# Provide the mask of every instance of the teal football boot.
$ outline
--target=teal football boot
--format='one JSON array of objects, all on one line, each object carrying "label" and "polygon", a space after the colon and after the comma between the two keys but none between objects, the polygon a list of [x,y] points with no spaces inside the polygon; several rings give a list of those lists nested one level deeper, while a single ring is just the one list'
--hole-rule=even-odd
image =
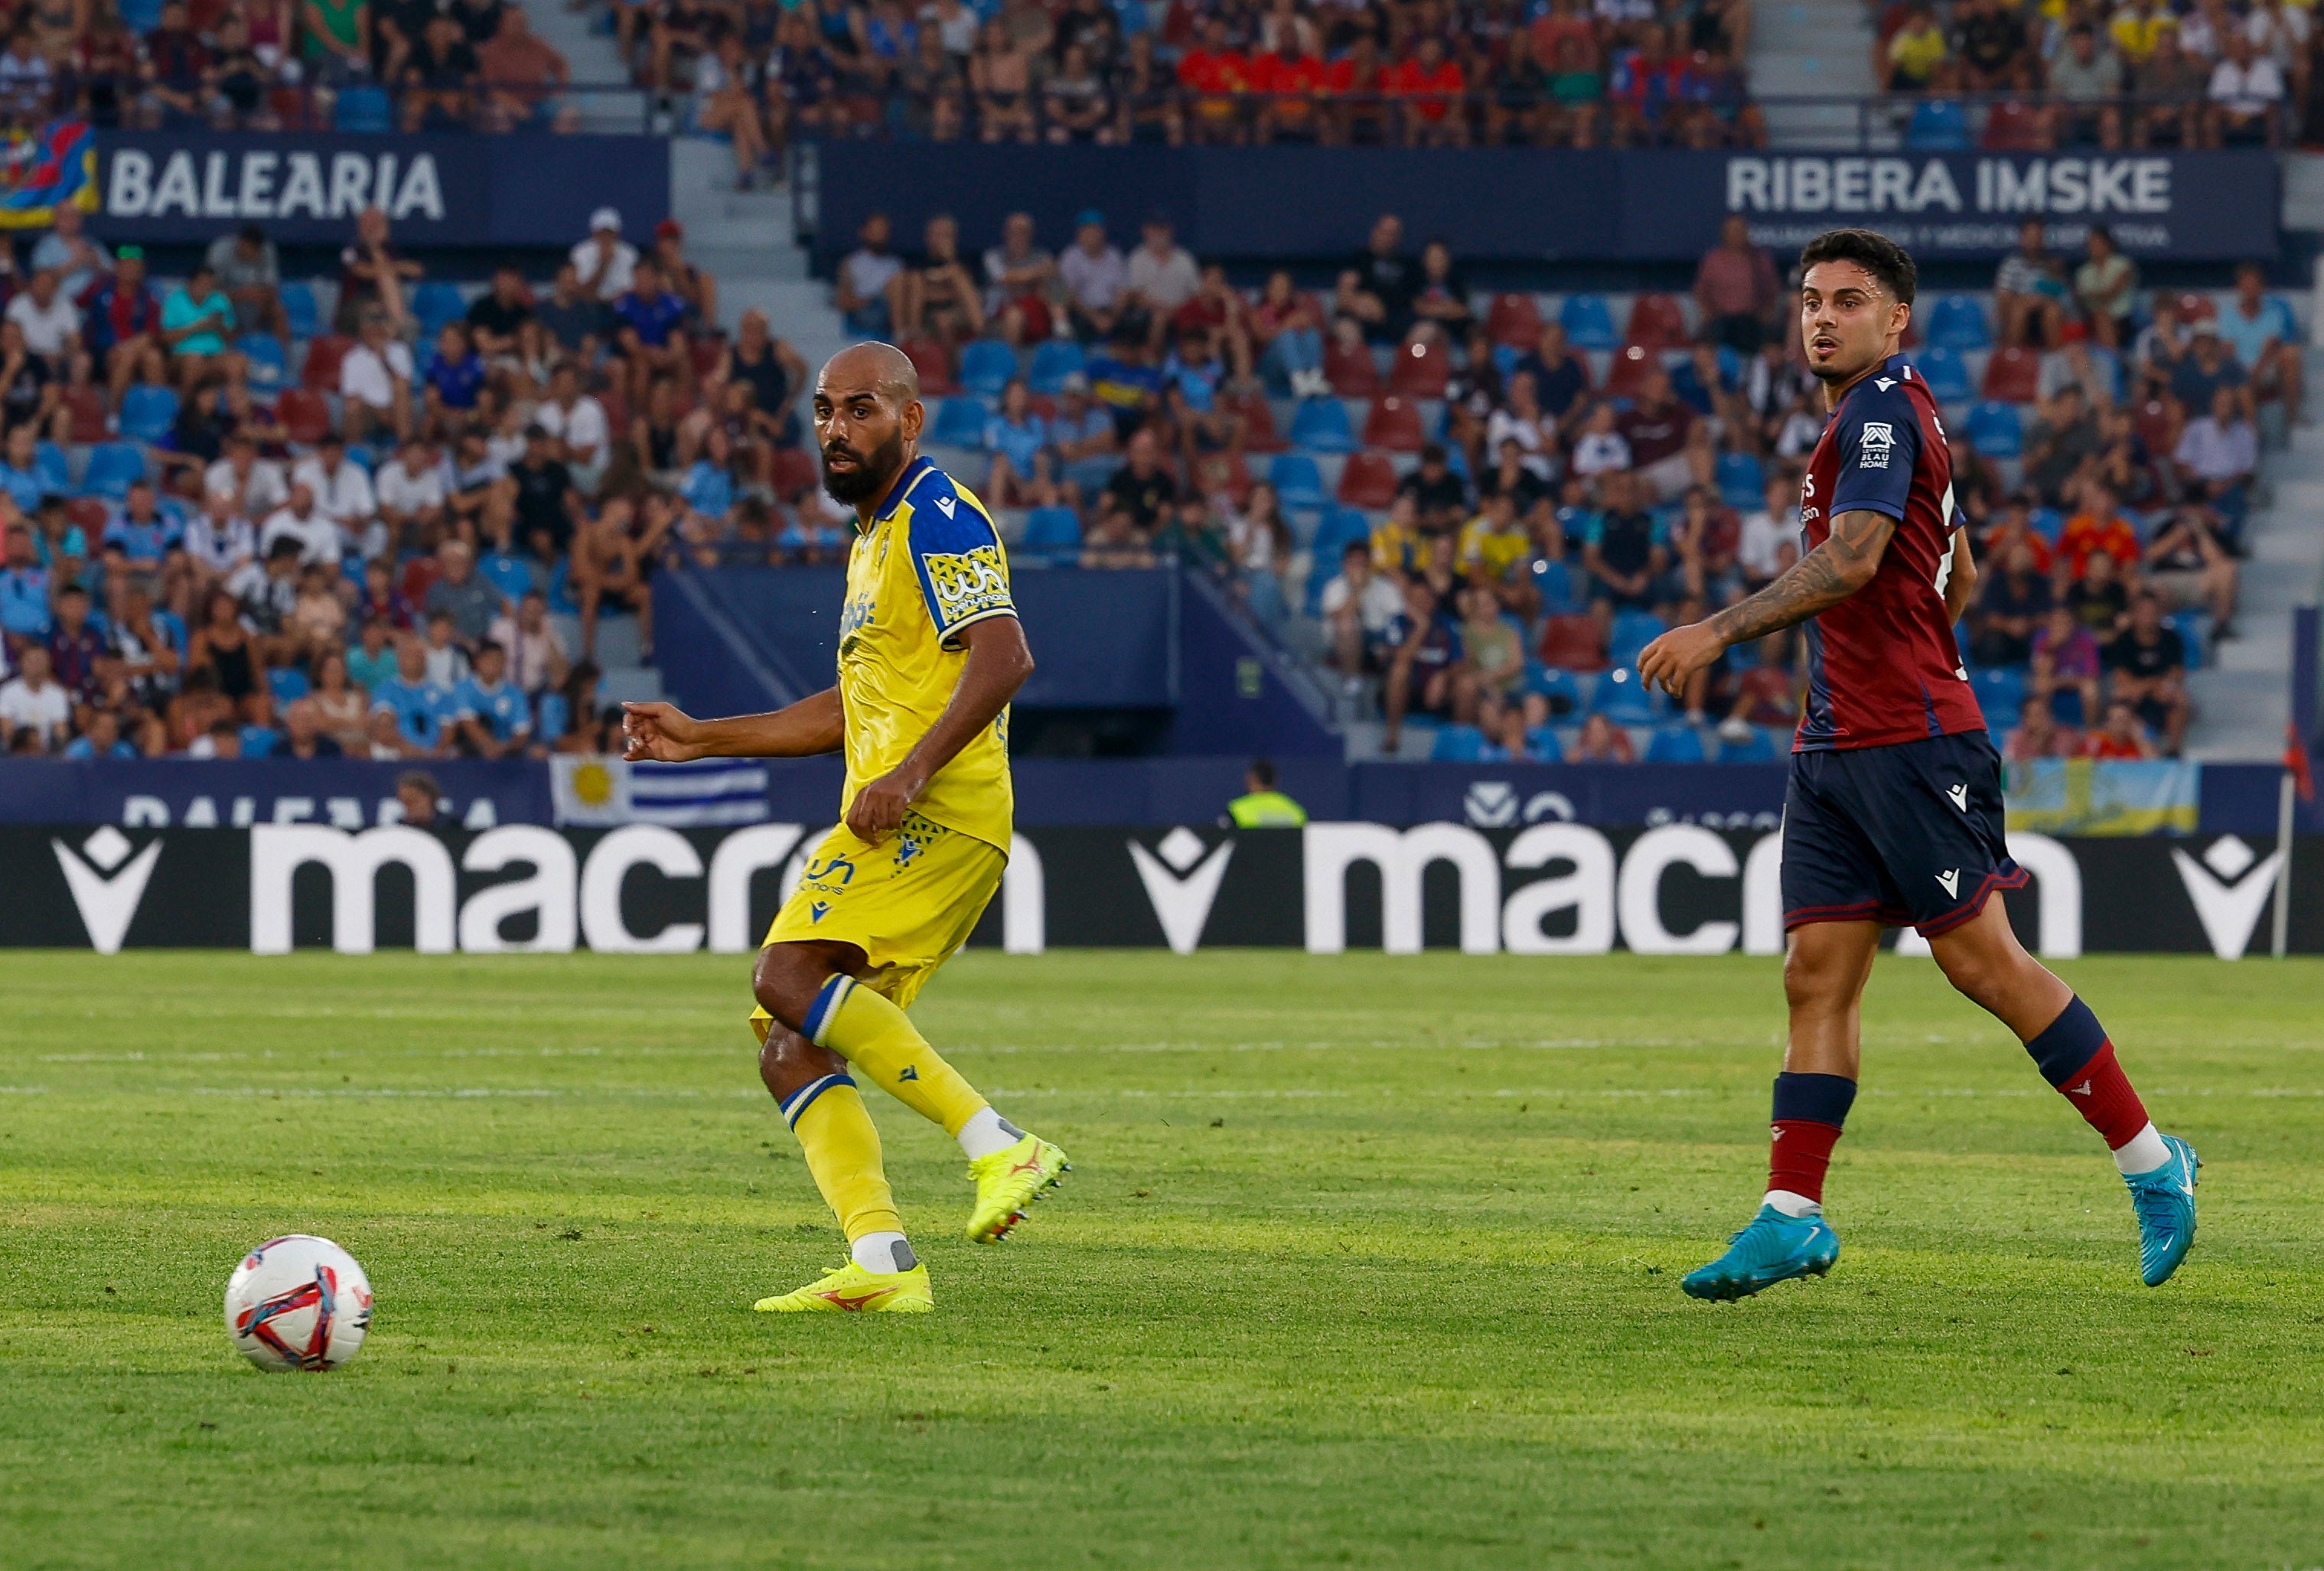
[{"label": "teal football boot", "polygon": [[1765,1204],[1749,1224],[1731,1237],[1729,1248],[1722,1256],[1686,1275],[1682,1285],[1688,1295],[1706,1300],[1731,1300],[1754,1294],[1778,1282],[1806,1275],[1823,1275],[1831,1270],[1840,1252],[1837,1235],[1821,1215],[1795,1218]]},{"label": "teal football boot", "polygon": [[2170,1280],[2187,1253],[2196,1232],[2195,1191],[2200,1162],[2191,1146],[2179,1136],[2162,1136],[2171,1154],[2163,1166],[2145,1173],[2126,1176],[2141,1232],[2141,1275],[2146,1286],[2159,1286]]}]

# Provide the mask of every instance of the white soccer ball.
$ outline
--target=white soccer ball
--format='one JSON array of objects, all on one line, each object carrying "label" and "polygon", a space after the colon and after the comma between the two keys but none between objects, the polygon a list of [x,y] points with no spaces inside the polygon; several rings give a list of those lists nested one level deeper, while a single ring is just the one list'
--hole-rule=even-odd
[{"label": "white soccer ball", "polygon": [[270,1371],[327,1371],[350,1361],[360,1349],[373,1314],[373,1293],[365,1272],[351,1255],[327,1238],[295,1234],[271,1239],[252,1250],[233,1272],[226,1289],[225,1320],[233,1346],[259,1368]]}]

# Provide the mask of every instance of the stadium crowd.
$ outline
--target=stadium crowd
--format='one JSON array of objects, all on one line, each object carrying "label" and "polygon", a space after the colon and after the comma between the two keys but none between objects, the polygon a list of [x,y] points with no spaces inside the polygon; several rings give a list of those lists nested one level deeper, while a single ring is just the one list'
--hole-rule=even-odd
[{"label": "stadium crowd", "polygon": [[[1126,253],[1095,208],[1056,253],[1021,213],[980,254],[940,215],[906,256],[876,215],[836,269],[834,300],[853,332],[899,337],[921,368],[937,457],[975,478],[1009,521],[1019,560],[1135,567],[1171,553],[1209,566],[1261,624],[1336,673],[1352,711],[1379,713],[1393,752],[1409,717],[1429,722],[1437,757],[1765,757],[1799,707],[1796,640],[1732,652],[1674,708],[1629,679],[1635,652],[1665,626],[1753,591],[1796,559],[1798,476],[1823,426],[1821,391],[1802,367],[1783,273],[1736,219],[1702,262],[1690,296],[1637,295],[1621,318],[1605,296],[1570,294],[1550,313],[1534,295],[1476,293],[1442,240],[1414,246],[1393,215],[1312,290],[1279,271],[1248,291],[1178,245],[1167,215],[1150,215]],[[2032,224],[1985,295],[1923,296],[1908,350],[1949,411],[1958,494],[1986,574],[1965,633],[1983,700],[2016,755],[2176,752],[2190,716],[2184,671],[2232,624],[2241,532],[2258,463],[2262,406],[2299,418],[2298,326],[2250,266],[2229,300],[2141,290],[2135,267],[2098,230],[2078,259],[2054,254]]]},{"label": "stadium crowd", "polygon": [[2324,143],[2324,100],[2316,61],[2323,45],[2308,5],[2282,0],[2123,0],[2110,6],[2093,0],[2025,5],[2008,0],[1890,0],[1875,7],[1879,21],[1872,69],[1887,91],[1916,101],[1904,125],[1908,146],[2029,151],[2061,146],[2212,147]]},{"label": "stadium crowd", "polygon": [[358,217],[335,280],[284,280],[274,245],[255,227],[220,236],[191,274],[163,287],[134,245],[108,250],[66,208],[0,285],[0,720],[11,752],[79,756],[496,756],[555,748],[603,752],[607,721],[592,654],[603,610],[632,612],[650,655],[650,574],[665,561],[830,559],[842,549],[844,521],[818,492],[795,408],[807,369],[756,310],[719,333],[715,281],[687,259],[681,227],[666,220],[639,246],[606,208],[545,283],[508,264],[481,291],[426,276],[375,209]]},{"label": "stadium crowd", "polygon": [[532,32],[522,5],[499,0],[76,0],[60,5],[27,5],[14,14],[0,56],[0,117],[16,126],[70,116],[110,127],[376,131],[575,130],[579,114],[567,96],[572,73],[563,54]]}]

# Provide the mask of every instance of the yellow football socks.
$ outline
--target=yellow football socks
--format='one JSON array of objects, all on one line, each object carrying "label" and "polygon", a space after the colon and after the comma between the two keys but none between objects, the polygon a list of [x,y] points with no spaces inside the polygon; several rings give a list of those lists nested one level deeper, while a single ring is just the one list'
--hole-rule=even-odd
[{"label": "yellow football socks", "polygon": [[988,1104],[921,1036],[902,1009],[871,988],[844,975],[834,975],[818,993],[804,1024],[803,1034],[816,1044],[840,1053],[858,1071],[954,1136]]},{"label": "yellow football socks", "polygon": [[901,1233],[900,1218],[884,1173],[881,1141],[852,1077],[837,1073],[820,1077],[780,1101],[781,1112],[798,1140],[811,1174],[851,1243],[874,1233]]}]

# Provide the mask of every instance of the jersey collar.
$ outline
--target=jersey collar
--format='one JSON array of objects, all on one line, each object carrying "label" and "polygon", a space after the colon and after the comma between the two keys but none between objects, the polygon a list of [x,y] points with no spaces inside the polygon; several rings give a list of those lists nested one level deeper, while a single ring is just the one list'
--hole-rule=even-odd
[{"label": "jersey collar", "polygon": [[[1903,380],[1907,365],[1904,355],[1901,352],[1887,357],[1878,366],[1849,386],[1841,398],[1840,404],[1844,405],[1847,399],[1853,396],[1865,385],[1877,384],[1885,379],[1893,383]],[[1835,406],[1832,414],[1837,417],[1840,406]]]},{"label": "jersey collar", "polygon": [[920,478],[935,467],[925,456],[914,459],[900,475],[874,514],[872,521],[875,524],[888,521]]}]

